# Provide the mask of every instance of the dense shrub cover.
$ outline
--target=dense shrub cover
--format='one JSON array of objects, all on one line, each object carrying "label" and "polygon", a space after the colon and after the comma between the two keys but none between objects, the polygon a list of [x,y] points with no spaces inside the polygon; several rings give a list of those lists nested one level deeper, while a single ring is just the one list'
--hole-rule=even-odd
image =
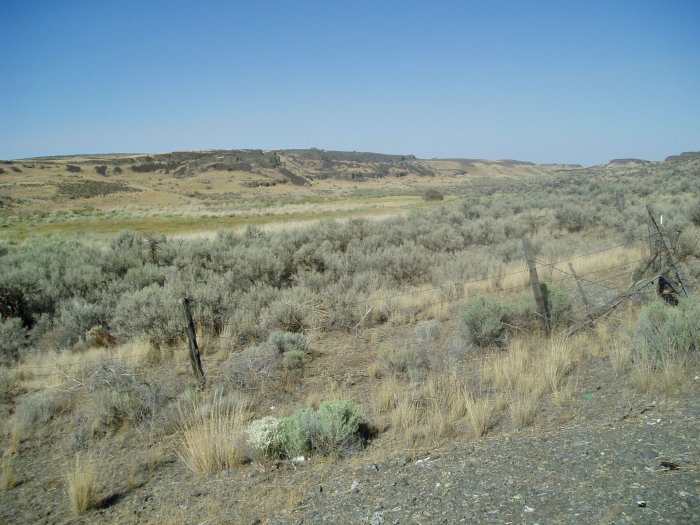
[{"label": "dense shrub cover", "polygon": [[[87,332],[107,334],[121,342],[134,337],[149,339],[156,347],[175,343],[184,336],[180,301],[185,295],[192,299],[194,317],[201,333],[216,336],[224,333],[241,346],[264,342],[271,332],[304,334],[310,331],[352,330],[361,319],[364,328],[384,322],[400,308],[391,300],[368,311],[367,298],[391,296],[418,286],[441,290],[441,297],[453,304],[463,296],[463,287],[451,285],[501,274],[505,265],[522,260],[521,237],[530,236],[545,261],[609,246],[611,238],[624,241],[646,235],[646,199],[663,198],[645,191],[663,181],[664,192],[676,198],[676,205],[665,207],[665,222],[682,229],[696,220],[698,206],[692,195],[700,190],[700,179],[687,168],[674,168],[666,173],[641,166],[609,177],[592,173],[511,180],[506,187],[501,182],[477,181],[474,193],[448,205],[381,220],[324,221],[282,232],[267,232],[251,226],[240,232],[223,232],[213,239],[181,240],[123,231],[104,246],[54,238],[32,238],[22,243],[0,242],[0,314],[8,337],[2,354],[13,358],[41,339],[59,347],[87,343]],[[505,337],[503,312],[487,301],[468,305],[460,320],[465,338],[478,345],[501,344]],[[679,240],[679,256],[685,258],[692,275],[700,275],[695,236],[684,233]],[[565,323],[571,312],[567,291],[550,295],[556,324]],[[437,327],[424,325],[416,336],[424,342],[437,337]]]}]

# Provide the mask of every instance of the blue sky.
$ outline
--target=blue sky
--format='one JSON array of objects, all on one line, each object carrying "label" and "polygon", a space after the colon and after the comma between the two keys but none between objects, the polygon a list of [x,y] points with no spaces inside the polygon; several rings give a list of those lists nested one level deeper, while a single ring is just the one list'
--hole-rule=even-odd
[{"label": "blue sky", "polygon": [[227,148],[317,148],[414,154],[423,157],[511,158],[541,162],[602,163],[614,158],[635,157],[657,160],[682,151],[700,150],[700,1],[686,1],[316,1],[64,1],[0,0],[0,159],[45,155],[108,152],[159,152],[188,149]]}]

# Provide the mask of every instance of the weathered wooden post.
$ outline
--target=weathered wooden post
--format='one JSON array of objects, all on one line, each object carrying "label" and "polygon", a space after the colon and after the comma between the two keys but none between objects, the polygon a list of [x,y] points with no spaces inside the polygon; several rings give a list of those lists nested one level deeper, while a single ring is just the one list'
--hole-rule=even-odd
[{"label": "weathered wooden post", "polygon": [[547,336],[550,332],[550,325],[547,307],[542,292],[535,263],[534,252],[532,246],[527,238],[523,238],[523,246],[529,270],[532,289],[543,330]]},{"label": "weathered wooden post", "polygon": [[205,384],[205,378],[201,363],[201,360],[196,338],[195,328],[190,308],[190,300],[186,296],[182,301],[185,320],[189,343],[189,354],[194,376],[200,388],[204,388]]}]

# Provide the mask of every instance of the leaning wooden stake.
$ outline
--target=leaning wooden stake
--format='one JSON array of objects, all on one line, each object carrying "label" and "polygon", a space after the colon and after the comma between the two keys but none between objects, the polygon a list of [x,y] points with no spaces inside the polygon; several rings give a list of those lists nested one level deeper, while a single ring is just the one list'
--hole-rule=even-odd
[{"label": "leaning wooden stake", "polygon": [[529,270],[532,289],[534,297],[536,302],[542,328],[546,335],[549,335],[550,331],[550,327],[549,318],[546,305],[539,280],[534,258],[534,252],[528,238],[523,238],[523,246]]},{"label": "leaning wooden stake", "polygon": [[205,378],[201,363],[200,355],[197,343],[194,324],[190,309],[190,303],[189,298],[185,297],[182,302],[189,343],[189,354],[195,378],[201,388],[205,387]]},{"label": "leaning wooden stake", "polygon": [[585,293],[578,276],[575,271],[573,266],[569,261],[568,265],[571,272],[574,278],[579,292],[585,305],[587,310],[590,310],[591,305]]},{"label": "leaning wooden stake", "polygon": [[669,257],[672,266],[675,272],[683,293],[687,297],[692,291],[690,282],[681,263],[676,258],[675,253],[671,244],[663,231],[656,222],[651,205],[647,205],[647,210],[652,224],[658,233],[662,244]]}]

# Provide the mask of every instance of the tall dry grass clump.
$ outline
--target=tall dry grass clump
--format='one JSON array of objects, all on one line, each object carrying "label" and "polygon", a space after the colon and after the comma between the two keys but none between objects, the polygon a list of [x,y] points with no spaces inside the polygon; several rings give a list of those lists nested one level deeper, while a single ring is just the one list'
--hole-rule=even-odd
[{"label": "tall dry grass clump", "polygon": [[618,376],[622,375],[629,368],[632,357],[632,354],[629,345],[619,341],[614,341],[609,348],[609,357],[610,363],[613,369]]},{"label": "tall dry grass clump", "polygon": [[225,398],[220,394],[215,394],[211,403],[195,400],[189,412],[181,412],[181,427],[178,454],[185,464],[194,472],[202,475],[215,473],[223,468],[230,468],[240,464],[246,457],[245,430],[250,418],[248,401],[244,399],[230,400]]},{"label": "tall dry grass clump", "polygon": [[480,397],[475,396],[469,392],[464,392],[463,397],[464,406],[466,411],[466,418],[473,438],[478,440],[487,432],[494,410],[494,401],[484,396]]},{"label": "tall dry grass clump", "polygon": [[567,340],[552,337],[547,345],[538,357],[539,363],[539,367],[542,373],[546,388],[550,393],[554,393],[558,391],[561,381],[571,371],[573,364],[571,346]]},{"label": "tall dry grass clump", "polygon": [[512,422],[517,430],[522,430],[534,424],[537,419],[541,399],[545,392],[545,383],[535,375],[531,373],[522,377],[519,382],[518,387],[511,390],[508,395],[508,409]]},{"label": "tall dry grass clump", "polygon": [[426,378],[417,384],[395,376],[384,379],[375,392],[373,405],[375,413],[387,416],[395,436],[405,439],[413,444],[436,445],[461,433],[467,433],[477,440],[488,430],[492,415],[495,409],[492,399],[486,396],[475,396],[468,390],[463,374],[445,369],[437,369],[429,372]]},{"label": "tall dry grass clump", "polygon": [[6,453],[2,461],[2,464],[0,468],[0,487],[3,490],[8,490],[14,487],[17,483],[16,469],[14,465],[13,456],[11,453]]},{"label": "tall dry grass clump", "polygon": [[643,392],[648,393],[655,393],[665,395],[671,395],[681,386],[687,374],[688,366],[687,359],[677,355],[671,355],[660,357],[654,357],[643,353],[636,356],[631,366],[630,376],[634,385]]},{"label": "tall dry grass clump", "polygon": [[73,513],[77,515],[83,514],[88,510],[97,506],[99,502],[98,498],[99,486],[99,465],[95,456],[91,454],[85,454],[77,453],[72,464],[68,468],[64,476],[65,483],[70,506]]},{"label": "tall dry grass clump", "polygon": [[507,401],[507,410],[514,427],[519,430],[529,427],[537,420],[541,400],[545,394],[553,394],[555,398],[564,399],[564,393],[560,391],[562,381],[572,369],[573,365],[572,351],[569,342],[553,338],[540,350],[538,340],[518,338],[509,342],[506,353],[496,355],[484,363],[481,374],[483,383],[490,386],[496,393],[502,394]]}]

